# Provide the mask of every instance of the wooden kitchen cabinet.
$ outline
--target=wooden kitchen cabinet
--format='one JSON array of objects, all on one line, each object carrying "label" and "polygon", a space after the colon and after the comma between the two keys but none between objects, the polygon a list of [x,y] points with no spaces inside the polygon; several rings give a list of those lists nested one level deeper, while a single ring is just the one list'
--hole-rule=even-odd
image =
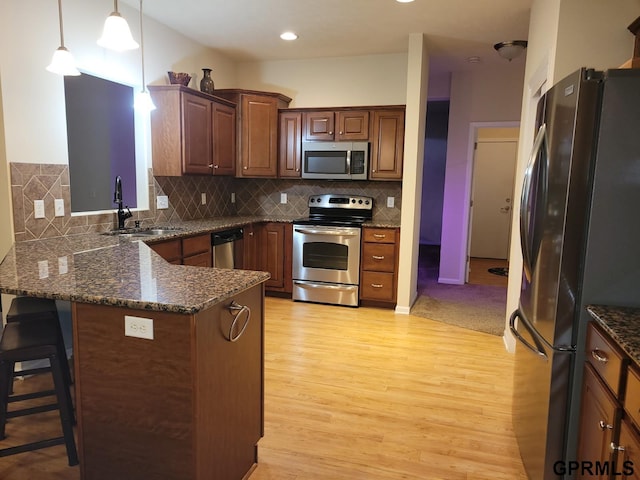
[{"label": "wooden kitchen cabinet", "polygon": [[[95,480],[158,478],[166,480],[246,479],[258,461],[258,441],[263,435],[264,378],[263,374],[264,336],[263,288],[261,284],[240,292],[205,310],[192,314],[132,309],[114,306],[73,303],[75,379],[81,478]],[[149,318],[153,323],[153,339],[139,338],[124,335],[124,315]],[[241,311],[229,308],[233,301],[245,308]]]},{"label": "wooden kitchen cabinet", "polygon": [[244,232],[242,242],[242,246],[238,249],[242,251],[242,257],[241,262],[238,263],[239,267],[246,270],[259,270],[258,247],[259,249],[258,238],[259,224],[248,224],[243,227]]},{"label": "wooden kitchen cabinet", "polygon": [[235,171],[236,153],[235,149],[236,137],[235,104],[224,99],[219,98],[178,85],[149,86],[150,93],[157,108],[151,114],[153,174],[157,176],[179,176],[187,174],[220,175],[233,175]]},{"label": "wooden kitchen cabinet", "polygon": [[369,167],[369,180],[402,180],[403,166],[405,117],[405,109],[394,109],[376,110],[372,111],[371,132],[371,147]]},{"label": "wooden kitchen cabinet", "polygon": [[279,168],[278,173],[281,178],[286,177],[301,178],[301,155],[302,121],[302,112],[288,112],[285,110],[279,112],[279,139],[278,162]]},{"label": "wooden kitchen cabinet", "polygon": [[309,111],[303,113],[303,122],[304,140],[309,141],[344,141],[369,140],[369,110],[353,110],[347,109],[334,111],[330,110]]},{"label": "wooden kitchen cabinet", "polygon": [[[639,436],[637,424],[634,425],[634,417],[640,404],[640,380],[634,367],[630,366],[630,359],[597,322],[591,322],[588,327],[585,352],[586,358],[583,376],[577,462],[588,462],[615,465],[615,471],[622,473],[626,466],[627,475],[615,475],[615,478],[639,478],[640,470],[633,468],[629,472],[627,461],[633,458],[636,462],[640,462]],[[603,480],[611,478],[610,472],[578,472],[576,478],[599,478]]]},{"label": "wooden kitchen cabinet", "polygon": [[380,228],[364,227],[362,233],[360,298],[361,302],[373,302],[373,304],[382,304],[386,306],[394,306],[397,298],[397,275],[399,252],[399,228]]},{"label": "wooden kitchen cabinet", "polygon": [[168,262],[174,264],[181,264],[195,266],[212,267],[211,233],[203,234],[151,243],[147,245]]},{"label": "wooden kitchen cabinet", "polygon": [[238,160],[236,166],[236,177],[267,177],[276,178],[278,173],[278,110],[287,107],[292,100],[282,94],[233,89],[216,90],[216,95],[231,101],[237,105],[237,146]]},{"label": "wooden kitchen cabinet", "polygon": [[292,293],[292,224],[288,223],[267,223],[260,226],[260,239],[261,270],[267,271],[271,274],[271,278],[265,282],[265,290],[288,293]]},{"label": "wooden kitchen cabinet", "polygon": [[[581,424],[578,451],[578,459],[603,462],[611,462],[613,458],[613,452],[610,447],[614,439],[614,426],[618,423],[621,410],[617,399],[600,379],[595,370],[589,363],[585,363],[582,392],[582,402],[580,424]],[[594,477],[603,480],[608,479],[608,475],[601,475]]]}]

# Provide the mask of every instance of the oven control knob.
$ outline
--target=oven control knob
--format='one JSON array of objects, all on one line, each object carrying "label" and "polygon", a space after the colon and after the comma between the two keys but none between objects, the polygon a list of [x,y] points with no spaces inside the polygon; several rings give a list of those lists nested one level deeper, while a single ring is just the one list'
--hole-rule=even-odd
[{"label": "oven control knob", "polygon": [[365,204],[368,205],[369,205],[370,201],[369,200],[365,200]]},{"label": "oven control knob", "polygon": [[310,200],[311,203],[314,203],[315,202],[315,198],[312,197]]},{"label": "oven control knob", "polygon": [[362,199],[358,200],[359,205],[360,204],[364,203],[363,202]]},{"label": "oven control knob", "polygon": [[355,204],[356,202],[356,200],[355,199],[351,199],[351,203]]}]

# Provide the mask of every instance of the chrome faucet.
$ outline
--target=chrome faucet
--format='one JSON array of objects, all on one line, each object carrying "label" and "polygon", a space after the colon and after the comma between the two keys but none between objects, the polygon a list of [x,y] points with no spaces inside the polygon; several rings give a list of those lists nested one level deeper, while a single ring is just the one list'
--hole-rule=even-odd
[{"label": "chrome faucet", "polygon": [[114,203],[117,203],[118,207],[117,213],[118,221],[118,229],[121,230],[125,228],[125,220],[133,216],[130,211],[128,205],[123,207],[122,192],[122,181],[120,176],[116,176],[115,181]]}]

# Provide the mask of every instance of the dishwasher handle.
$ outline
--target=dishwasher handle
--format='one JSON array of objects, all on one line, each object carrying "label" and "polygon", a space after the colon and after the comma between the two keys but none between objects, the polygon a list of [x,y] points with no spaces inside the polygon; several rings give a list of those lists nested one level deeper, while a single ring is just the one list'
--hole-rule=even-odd
[{"label": "dishwasher handle", "polygon": [[235,228],[231,229],[217,232],[213,232],[211,235],[211,241],[213,246],[220,245],[231,242],[239,240],[243,238],[243,228]]}]

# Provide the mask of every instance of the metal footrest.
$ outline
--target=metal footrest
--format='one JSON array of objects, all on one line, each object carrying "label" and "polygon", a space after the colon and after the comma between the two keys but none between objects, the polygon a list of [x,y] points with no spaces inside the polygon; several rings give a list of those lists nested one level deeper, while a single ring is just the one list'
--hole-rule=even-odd
[{"label": "metal footrest", "polygon": [[17,446],[0,449],[0,457],[3,457],[26,452],[32,451],[57,445],[65,444],[64,437],[57,437],[51,439],[39,441]]}]

